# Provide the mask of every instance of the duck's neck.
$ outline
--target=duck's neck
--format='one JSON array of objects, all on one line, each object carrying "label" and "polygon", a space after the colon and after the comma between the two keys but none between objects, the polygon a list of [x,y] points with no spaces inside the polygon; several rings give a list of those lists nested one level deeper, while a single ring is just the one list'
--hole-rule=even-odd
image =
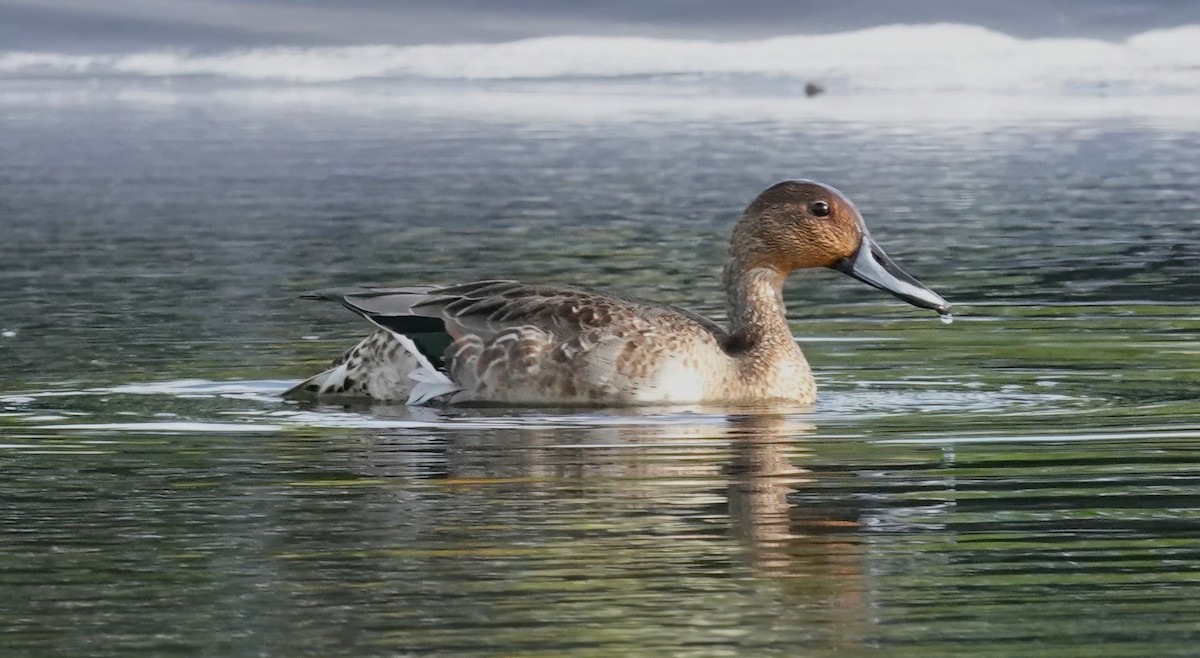
[{"label": "duck's neck", "polygon": [[796,348],[787,323],[782,295],[782,288],[786,273],[767,267],[747,267],[735,258],[729,262],[724,271],[724,282],[730,314],[730,352],[759,352],[780,349]]}]

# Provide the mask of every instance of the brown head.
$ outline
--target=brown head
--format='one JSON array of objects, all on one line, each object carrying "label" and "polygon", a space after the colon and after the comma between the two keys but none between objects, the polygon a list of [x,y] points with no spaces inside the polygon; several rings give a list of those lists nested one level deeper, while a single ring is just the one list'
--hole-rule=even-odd
[{"label": "brown head", "polygon": [[799,180],[781,182],[765,190],[747,207],[735,228],[731,242],[731,257],[743,269],[766,268],[785,274],[796,269],[826,267],[840,271],[920,307],[948,313],[949,303],[910,276],[893,263],[871,237],[862,217],[851,201],[836,189],[814,181]]}]

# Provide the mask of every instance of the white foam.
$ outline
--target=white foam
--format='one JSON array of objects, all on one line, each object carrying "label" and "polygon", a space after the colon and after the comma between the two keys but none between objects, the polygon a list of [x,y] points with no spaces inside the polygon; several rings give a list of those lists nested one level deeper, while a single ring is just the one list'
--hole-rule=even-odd
[{"label": "white foam", "polygon": [[97,394],[166,395],[174,395],[182,397],[206,397],[244,395],[276,395],[287,389],[291,382],[279,380],[241,380],[215,381],[200,379],[183,379],[158,382],[136,383],[103,388],[89,389],[80,393]]},{"label": "white foam", "polygon": [[183,76],[309,84],[371,79],[491,80],[604,79],[653,76],[652,86],[661,90],[666,77],[671,84],[699,86],[741,80],[737,93],[802,95],[802,81],[818,79],[834,93],[901,91],[912,93],[973,92],[1100,96],[1187,93],[1200,87],[1200,25],[1145,32],[1118,43],[1092,39],[1019,39],[975,26],[936,24],[888,26],[837,34],[792,36],[733,42],[617,37],[550,37],[495,44],[263,48],[205,54],[171,51],[94,55],[24,52],[0,53],[0,77],[121,76],[168,78]]},{"label": "white foam", "polygon": [[66,431],[108,431],[162,433],[259,433],[284,431],[285,427],[280,425],[236,423],[192,422],[131,422],[127,423],[93,423],[51,424],[34,426],[34,429]]}]

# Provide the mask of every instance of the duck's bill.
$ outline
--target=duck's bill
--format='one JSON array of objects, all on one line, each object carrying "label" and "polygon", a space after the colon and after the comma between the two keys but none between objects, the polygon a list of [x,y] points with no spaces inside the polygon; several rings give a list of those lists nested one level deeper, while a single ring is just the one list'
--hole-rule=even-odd
[{"label": "duck's bill", "polygon": [[831,267],[881,290],[885,291],[917,307],[934,310],[943,315],[949,313],[950,303],[899,268],[874,241],[869,235],[864,235],[856,252],[849,257],[837,261]]}]

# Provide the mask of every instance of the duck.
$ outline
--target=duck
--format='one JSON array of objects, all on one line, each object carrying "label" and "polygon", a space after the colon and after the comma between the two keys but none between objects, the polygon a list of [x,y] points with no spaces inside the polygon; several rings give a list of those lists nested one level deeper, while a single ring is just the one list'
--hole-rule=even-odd
[{"label": "duck", "polygon": [[330,368],[294,386],[283,395],[292,398],[362,398],[413,405],[477,405],[616,406],[692,404],[751,404],[783,402],[810,406],[816,399],[816,385],[811,369],[789,328],[782,292],[788,274],[801,269],[826,268],[841,272],[910,304],[949,317],[951,304],[896,265],[870,235],[863,217],[849,198],[830,185],[810,180],[788,180],[767,188],[746,207],[733,228],[722,278],[728,312],[727,326],[677,306],[579,287],[491,280],[445,285],[334,288],[305,294],[305,298],[339,303],[369,321],[376,330],[335,360]]}]

